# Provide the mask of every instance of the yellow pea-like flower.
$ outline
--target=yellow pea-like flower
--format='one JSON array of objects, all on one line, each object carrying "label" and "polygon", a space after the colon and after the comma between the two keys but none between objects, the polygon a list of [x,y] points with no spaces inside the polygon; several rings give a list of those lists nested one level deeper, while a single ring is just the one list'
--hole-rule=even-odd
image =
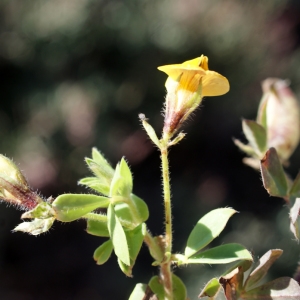
[{"label": "yellow pea-like flower", "polygon": [[164,72],[169,76],[165,84],[167,91],[165,110],[165,117],[164,132],[169,135],[172,136],[181,125],[188,117],[200,104],[204,96],[216,96],[226,94],[229,90],[229,84],[228,79],[218,73],[208,69],[208,58],[202,54],[200,57],[186,61],[181,64],[166,65],[158,67],[159,70]]},{"label": "yellow pea-like flower", "polygon": [[223,76],[216,72],[208,70],[208,58],[202,54],[200,57],[187,61],[180,64],[167,65],[158,67],[159,70],[165,72],[169,77],[166,83],[167,88],[169,78],[180,82],[178,89],[185,89],[196,92],[198,87],[196,84],[197,81],[199,85],[200,78],[202,80],[202,97],[207,96],[217,96],[225,94],[229,91],[229,83],[226,77]]}]

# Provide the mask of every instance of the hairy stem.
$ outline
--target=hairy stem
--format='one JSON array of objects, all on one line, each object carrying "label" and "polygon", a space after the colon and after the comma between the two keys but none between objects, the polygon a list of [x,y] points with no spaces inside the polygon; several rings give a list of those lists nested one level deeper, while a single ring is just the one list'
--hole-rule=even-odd
[{"label": "hairy stem", "polygon": [[161,155],[162,168],[163,190],[164,196],[165,218],[165,254],[164,261],[161,265],[161,280],[162,278],[165,294],[165,300],[173,300],[173,293],[172,278],[171,263],[170,258],[172,251],[172,223],[171,200],[170,183],[169,172],[168,149],[169,135],[164,135],[160,145]]}]

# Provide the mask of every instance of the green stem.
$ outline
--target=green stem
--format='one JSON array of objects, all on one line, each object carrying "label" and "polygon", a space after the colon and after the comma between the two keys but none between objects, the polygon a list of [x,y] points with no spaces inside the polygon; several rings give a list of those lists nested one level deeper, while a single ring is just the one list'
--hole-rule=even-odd
[{"label": "green stem", "polygon": [[165,208],[165,231],[166,229],[165,236],[165,251],[171,253],[172,251],[172,223],[171,202],[170,184],[169,173],[169,169],[168,154],[167,143],[164,143],[161,148],[162,173],[163,181],[164,204]]},{"label": "green stem", "polygon": [[172,223],[171,200],[170,184],[169,171],[168,152],[168,148],[169,136],[164,134],[163,138],[160,145],[161,155],[162,168],[163,188],[164,197],[165,215],[165,262],[161,264],[161,280],[162,278],[165,294],[165,300],[173,300],[173,289],[172,278],[171,263],[170,258],[172,251]]}]

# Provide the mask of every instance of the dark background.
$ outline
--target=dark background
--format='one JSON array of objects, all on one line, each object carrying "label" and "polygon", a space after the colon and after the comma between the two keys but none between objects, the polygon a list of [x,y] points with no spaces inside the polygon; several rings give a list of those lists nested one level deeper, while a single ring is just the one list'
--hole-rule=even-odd
[{"label": "dark background", "polygon": [[[76,184],[79,179],[90,174],[82,158],[90,155],[92,146],[96,146],[114,166],[125,155],[134,174],[134,193],[143,198],[150,207],[149,227],[154,235],[163,233],[163,213],[159,154],[150,143],[138,120],[138,113],[144,113],[159,134],[163,120],[161,115],[165,94],[164,82],[167,76],[157,70],[157,66],[172,63],[179,63],[202,55],[208,55],[210,69],[217,71],[228,78],[231,88],[229,93],[220,97],[206,98],[200,108],[184,128],[189,135],[170,152],[174,222],[174,251],[183,251],[186,237],[199,218],[213,208],[230,206],[239,211],[229,222],[225,230],[212,245],[230,242],[242,243],[258,258],[271,248],[281,248],[285,252],[272,268],[269,279],[281,276],[293,276],[299,256],[299,247],[289,230],[288,212],[282,199],[270,197],[263,188],[260,174],[242,164],[243,155],[233,144],[232,137],[244,139],[241,128],[241,117],[254,119],[261,96],[260,82],[268,77],[288,78],[296,95],[300,96],[300,1],[176,0],[134,0],[130,1],[72,0],[31,1],[1,0],[0,5],[0,152],[13,159],[24,172],[31,186],[46,198],[67,192],[80,193],[87,191]],[[104,266],[97,266],[92,258],[93,252],[104,240],[85,234],[85,221],[61,224],[57,222],[49,232],[38,237],[10,232],[20,221],[21,212],[2,203],[0,209],[0,299],[127,299],[136,283],[147,282],[158,271],[150,265],[152,261],[144,245],[133,272],[134,278],[127,278],[118,268],[115,255]],[[219,276],[226,266],[192,266],[175,271],[189,287],[189,298],[195,299],[206,281],[213,276]],[[300,149],[296,149],[287,172],[296,177],[300,162]]]}]

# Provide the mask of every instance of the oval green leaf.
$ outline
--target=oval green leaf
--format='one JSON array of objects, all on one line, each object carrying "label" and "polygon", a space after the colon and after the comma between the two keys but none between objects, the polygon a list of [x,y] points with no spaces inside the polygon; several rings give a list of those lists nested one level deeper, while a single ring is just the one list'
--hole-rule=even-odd
[{"label": "oval green leaf", "polygon": [[100,196],[84,194],[64,194],[57,197],[55,201],[52,203],[52,207],[54,210],[56,215],[56,219],[63,222],[68,222],[73,221],[80,218],[86,214],[98,208],[107,208],[110,202],[109,198]]},{"label": "oval green leaf", "polygon": [[224,264],[233,262],[239,260],[247,260],[252,261],[253,259],[251,254],[244,246],[234,243],[230,243],[232,244],[227,244],[215,247],[205,251],[201,252],[198,254],[193,256],[187,260],[187,263],[200,264]]},{"label": "oval green leaf", "polygon": [[218,279],[216,278],[212,278],[205,286],[199,295],[198,298],[207,297],[212,297],[216,296],[219,291],[221,287],[221,286]]},{"label": "oval green leaf", "polygon": [[270,148],[266,153],[264,157],[261,161],[261,172],[264,186],[268,193],[272,196],[283,197],[287,196],[288,192],[288,186],[286,177],[281,163],[278,156],[275,148]]},{"label": "oval green leaf", "polygon": [[110,189],[110,185],[106,183],[101,182],[98,177],[87,177],[82,179],[78,182],[81,186],[82,185],[86,186],[104,195],[108,196],[109,194]]},{"label": "oval green leaf", "polygon": [[107,213],[108,221],[108,228],[109,232],[113,245],[115,253],[117,256],[125,265],[130,266],[130,257],[128,245],[125,233],[123,228],[118,218],[115,213],[113,205],[109,205]]},{"label": "oval green leaf", "polygon": [[[187,298],[187,293],[185,285],[179,277],[173,274],[172,273],[173,289],[173,299],[176,300],[186,300]],[[155,277],[152,277],[149,283],[149,285],[151,289],[157,296],[159,300],[163,300],[165,299],[164,294],[164,288],[159,277],[157,276],[153,276]]]},{"label": "oval green leaf", "polygon": [[88,220],[87,223],[87,233],[91,234],[92,235],[103,237],[110,237],[107,224],[107,218],[105,215],[106,221],[102,222],[94,220]]},{"label": "oval green leaf", "polygon": [[123,220],[128,222],[129,224],[133,224],[137,226],[147,220],[149,216],[149,212],[147,204],[140,198],[134,194],[130,194],[130,199],[133,203],[135,209],[135,213],[131,212],[130,207],[125,203],[120,203],[115,205],[115,211],[118,217]]},{"label": "oval green leaf", "polygon": [[242,125],[243,131],[246,137],[250,144],[257,154],[259,156],[265,152],[266,151],[267,143],[267,136],[265,128],[259,124],[254,121],[245,119],[242,121]]},{"label": "oval green leaf", "polygon": [[141,224],[139,226],[132,230],[125,230],[125,233],[129,249],[129,252],[131,260],[132,260],[131,265],[133,265],[133,264],[136,259],[137,255],[138,255],[140,250],[143,243],[144,238],[145,234],[145,223]]},{"label": "oval green leaf", "polygon": [[185,250],[185,256],[190,257],[210,243],[214,239],[221,233],[229,219],[236,211],[230,208],[221,208],[213,210],[200,219],[190,234],[187,243]]},{"label": "oval green leaf", "polygon": [[109,240],[105,242],[95,250],[93,257],[97,264],[100,265],[104,264],[110,257],[113,249],[113,246],[111,240]]}]

